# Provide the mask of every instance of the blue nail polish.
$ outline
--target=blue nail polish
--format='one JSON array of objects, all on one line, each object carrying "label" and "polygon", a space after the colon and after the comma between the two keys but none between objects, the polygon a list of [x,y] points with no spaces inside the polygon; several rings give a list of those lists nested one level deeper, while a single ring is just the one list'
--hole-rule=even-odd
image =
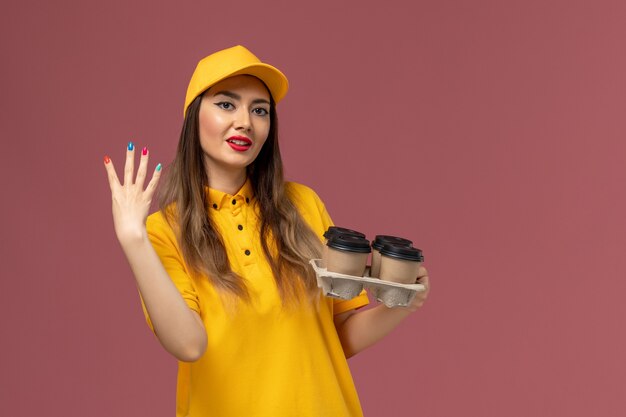
[{"label": "blue nail polish", "polygon": [[162,167],[161,163],[160,163],[156,166],[156,170],[157,172],[161,171]]},{"label": "blue nail polish", "polygon": [[131,142],[129,142],[128,145],[128,150],[131,151],[134,149],[134,144]]}]

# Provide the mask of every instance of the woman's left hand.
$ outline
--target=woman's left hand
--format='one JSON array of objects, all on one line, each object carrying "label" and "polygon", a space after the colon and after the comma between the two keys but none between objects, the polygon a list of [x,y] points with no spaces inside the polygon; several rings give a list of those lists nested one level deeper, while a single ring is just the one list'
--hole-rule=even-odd
[{"label": "woman's left hand", "polygon": [[429,280],[428,273],[425,267],[421,266],[418,272],[418,275],[416,279],[416,284],[421,284],[425,286],[425,290],[417,292],[414,299],[412,301],[406,308],[413,312],[418,310],[424,303],[428,295],[430,287],[429,286]]},{"label": "woman's left hand", "polygon": [[337,331],[347,359],[379,341],[395,328],[413,312],[418,310],[426,300],[429,290],[429,281],[428,272],[424,267],[420,267],[415,282],[425,286],[424,291],[417,292],[411,303],[405,307],[391,308],[382,303],[375,307],[358,311],[352,310],[335,316]]}]

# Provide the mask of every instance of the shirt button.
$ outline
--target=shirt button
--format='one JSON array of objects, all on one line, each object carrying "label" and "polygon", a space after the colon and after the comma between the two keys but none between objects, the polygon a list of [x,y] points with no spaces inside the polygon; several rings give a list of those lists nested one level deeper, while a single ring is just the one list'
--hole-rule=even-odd
[{"label": "shirt button", "polygon": [[243,230],[243,226],[242,225],[239,225],[237,226],[238,230],[241,230],[239,231]]},{"label": "shirt button", "polygon": [[236,200],[234,198],[232,201],[233,206],[234,205],[236,204]]},{"label": "shirt button", "polygon": [[215,210],[216,209],[218,208],[218,205],[214,203],[212,206]]},{"label": "shirt button", "polygon": [[246,256],[249,256],[251,254],[250,250],[245,250],[245,252],[244,252]]}]

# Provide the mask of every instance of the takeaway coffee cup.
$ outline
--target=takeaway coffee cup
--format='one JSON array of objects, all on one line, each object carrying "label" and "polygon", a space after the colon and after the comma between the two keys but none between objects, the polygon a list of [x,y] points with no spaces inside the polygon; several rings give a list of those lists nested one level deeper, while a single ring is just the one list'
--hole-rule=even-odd
[{"label": "takeaway coffee cup", "polygon": [[368,257],[371,250],[369,241],[363,237],[344,235],[336,235],[329,238],[326,245],[327,249],[326,264],[327,271],[360,277],[364,275]]},{"label": "takeaway coffee cup", "polygon": [[342,235],[356,236],[365,239],[365,234],[354,230],[341,227],[334,226],[330,226],[326,231],[323,236],[325,239],[322,255],[322,259],[321,266],[326,268],[326,261],[328,254],[328,248],[327,244],[329,239],[333,236]]},{"label": "takeaway coffee cup", "polygon": [[380,251],[385,244],[389,244],[397,246],[406,247],[412,247],[412,241],[400,237],[385,235],[377,235],[372,243],[372,257],[371,262],[370,277],[376,278],[379,277],[380,269],[381,258]]},{"label": "takeaway coffee cup", "polygon": [[404,284],[413,284],[415,283],[419,268],[424,259],[421,250],[413,247],[404,247],[386,244],[380,250],[381,259],[380,274],[380,280],[389,281]]}]

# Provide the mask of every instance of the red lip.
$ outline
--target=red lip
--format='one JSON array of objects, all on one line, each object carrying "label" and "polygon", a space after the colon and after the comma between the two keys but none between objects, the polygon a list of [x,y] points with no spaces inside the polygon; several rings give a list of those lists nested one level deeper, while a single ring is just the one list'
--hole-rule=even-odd
[{"label": "red lip", "polygon": [[[249,138],[241,136],[232,136],[226,140],[229,145],[233,150],[241,152],[248,150],[251,146],[252,142]],[[245,143],[245,145],[236,144],[231,141],[234,140],[240,141]]]},{"label": "red lip", "polygon": [[227,139],[227,141],[234,140],[242,141],[247,143],[249,145],[253,144],[252,143],[252,142],[249,138],[241,136],[232,136]]}]

